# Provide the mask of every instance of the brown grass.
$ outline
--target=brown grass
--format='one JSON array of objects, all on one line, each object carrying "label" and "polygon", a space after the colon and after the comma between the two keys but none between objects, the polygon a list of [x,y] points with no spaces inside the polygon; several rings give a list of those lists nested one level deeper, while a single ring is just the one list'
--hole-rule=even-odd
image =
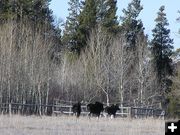
[{"label": "brown grass", "polygon": [[163,120],[156,119],[137,119],[117,118],[112,120],[107,118],[101,118],[98,120],[95,118],[91,118],[90,120],[86,117],[82,117],[79,119],[75,119],[77,118],[69,116],[51,117],[43,116],[42,118],[34,116],[18,116],[16,115],[11,117],[7,116],[2,116],[1,114],[0,119],[0,135],[164,135],[165,128]]}]

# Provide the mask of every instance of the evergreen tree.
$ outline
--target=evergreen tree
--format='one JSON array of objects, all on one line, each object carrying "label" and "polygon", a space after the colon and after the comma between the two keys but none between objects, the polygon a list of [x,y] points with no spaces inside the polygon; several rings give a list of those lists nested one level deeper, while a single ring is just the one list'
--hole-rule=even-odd
[{"label": "evergreen tree", "polygon": [[167,20],[166,15],[164,12],[165,8],[164,6],[161,6],[158,13],[158,17],[155,20],[156,24],[157,23],[154,29],[152,30],[153,34],[153,38],[151,42],[151,47],[153,56],[154,56],[153,58],[158,75],[160,81],[166,77],[167,76],[172,75],[172,65],[171,67],[172,62],[171,58],[173,46],[172,47],[173,41],[169,36],[170,32],[170,30],[165,27],[169,25],[169,24]]},{"label": "evergreen tree", "polygon": [[78,18],[80,11],[80,1],[78,0],[70,0],[70,2],[68,2],[69,6],[68,10],[69,12],[69,16],[67,18],[65,25],[65,29],[63,33],[64,33],[63,38],[63,44],[67,45],[69,49],[70,48],[72,50],[74,50],[76,48],[77,44],[77,36],[78,22]]},{"label": "evergreen tree", "polygon": [[168,93],[169,87],[170,87],[172,83],[170,79],[168,77],[172,75],[173,71],[172,62],[171,56],[173,51],[172,50],[173,48],[172,43],[173,45],[173,40],[170,38],[169,33],[170,35],[170,30],[167,28],[166,28],[169,24],[167,20],[166,15],[164,12],[165,8],[164,6],[161,6],[159,10],[157,18],[155,19],[156,25],[154,29],[152,30],[153,34],[153,38],[151,42],[151,49],[153,56],[153,61],[155,68],[156,74],[157,72],[158,81],[160,85],[160,91],[162,98],[163,99],[161,101],[163,106],[164,104],[166,93],[167,91]]},{"label": "evergreen tree", "polygon": [[71,0],[69,3],[70,7],[69,10],[70,12],[66,22],[64,34],[63,39],[64,43],[70,45],[71,49],[80,53],[81,49],[85,47],[86,46],[86,42],[89,38],[89,34],[96,24],[101,24],[102,27],[103,25],[103,30],[107,31],[109,33],[117,33],[119,26],[118,28],[118,23],[116,14],[117,8],[116,6],[117,2],[116,0],[96,0],[98,1],[92,0],[86,0],[80,3],[78,0]]},{"label": "evergreen tree", "polygon": [[118,30],[119,26],[118,26],[119,24],[117,20],[117,18],[116,14],[117,8],[116,3],[117,5],[117,0],[108,0],[103,4],[105,4],[106,10],[104,13],[104,15],[102,21],[103,26],[107,32],[113,33],[116,34]]},{"label": "evergreen tree", "polygon": [[139,19],[137,19],[139,15],[143,8],[141,4],[140,5],[141,1],[142,0],[132,0],[132,2],[128,4],[128,5],[127,9],[123,9],[124,16],[122,18],[121,16],[122,24],[122,30],[125,31],[126,36],[127,40],[127,41],[131,47],[134,47],[136,43],[137,34],[141,32],[143,32],[143,30],[144,30],[142,21]]},{"label": "evergreen tree", "polygon": [[0,9],[1,15],[1,20],[6,20],[10,18],[19,21],[25,18],[27,18],[35,22],[35,23],[40,22],[40,23],[44,23],[45,21],[51,23],[53,22],[52,12],[49,8],[49,4],[51,0],[16,0],[3,0],[0,2],[1,6],[1,11]]},{"label": "evergreen tree", "polygon": [[106,0],[97,0],[97,22],[100,23],[103,21],[106,11],[107,7],[106,6]]},{"label": "evergreen tree", "polygon": [[9,18],[13,16],[12,13],[12,9],[10,4],[10,0],[1,0],[0,3],[0,20],[1,22],[8,19]]},{"label": "evergreen tree", "polygon": [[31,19],[37,22],[44,23],[42,22],[46,22],[47,24],[47,22],[52,23],[54,21],[53,18],[52,14],[52,10],[49,9],[49,5],[51,0],[37,0],[33,2],[32,11]]},{"label": "evergreen tree", "polygon": [[86,46],[86,42],[89,36],[89,34],[92,28],[96,25],[97,15],[97,8],[96,1],[94,0],[85,0],[83,8],[78,18],[79,26],[77,32],[77,38],[78,36],[77,44],[78,44],[76,48],[77,52],[80,53],[80,50]]},{"label": "evergreen tree", "polygon": [[81,13],[80,12],[79,20],[80,26],[84,27],[87,31],[91,29],[96,23],[96,12],[97,14],[96,7],[97,7],[96,2],[95,0],[85,0],[85,1],[84,5],[85,4]]},{"label": "evergreen tree", "polygon": [[14,18],[18,21],[22,19],[27,16],[29,16],[33,13],[30,12],[32,12],[32,8],[31,10],[33,4],[32,0],[24,0],[26,1],[22,0],[18,0],[16,1],[12,1],[12,3],[10,3],[12,12],[15,14]]}]

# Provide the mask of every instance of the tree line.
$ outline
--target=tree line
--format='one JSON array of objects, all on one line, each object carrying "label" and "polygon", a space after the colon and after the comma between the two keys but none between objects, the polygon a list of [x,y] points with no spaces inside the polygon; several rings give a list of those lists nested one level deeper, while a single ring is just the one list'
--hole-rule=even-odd
[{"label": "tree line", "polygon": [[[167,28],[169,24],[166,15],[164,6],[161,6],[155,19],[156,25],[152,29],[153,37],[150,41],[144,31],[143,21],[139,19],[139,15],[143,9],[140,0],[132,0],[128,5],[128,7],[123,9],[123,13],[118,21],[117,8],[117,0],[69,0],[69,14],[62,30],[55,24],[52,12],[49,8],[50,0],[2,0],[0,3],[0,28],[1,32],[0,45],[0,69],[0,103],[8,103],[12,102],[38,104],[51,104],[55,98],[72,101],[86,101],[91,102],[96,100],[108,103],[118,103],[123,106],[130,106],[162,108],[168,110],[173,116],[179,113],[174,111],[179,103],[179,101],[174,100],[173,96],[180,97],[174,93],[178,93],[177,87],[179,87],[179,83],[177,83],[179,72],[179,67],[172,60],[179,55],[179,51],[173,52],[173,40],[170,36],[170,29]],[[47,111],[39,107],[37,112],[40,114]]]}]

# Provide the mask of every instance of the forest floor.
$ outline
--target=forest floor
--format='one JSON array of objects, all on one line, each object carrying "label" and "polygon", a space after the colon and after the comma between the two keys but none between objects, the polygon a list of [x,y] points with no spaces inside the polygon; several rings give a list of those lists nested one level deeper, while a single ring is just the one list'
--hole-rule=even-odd
[{"label": "forest floor", "polygon": [[81,117],[78,119],[74,118],[76,117],[68,116],[59,116],[55,117],[55,116],[50,117],[44,116],[40,117],[34,116],[22,116],[14,115],[10,117],[5,115],[0,115],[0,135],[164,135],[165,129],[164,120],[156,119],[138,119],[118,118],[114,119],[104,118],[99,118],[99,120],[95,118]]}]

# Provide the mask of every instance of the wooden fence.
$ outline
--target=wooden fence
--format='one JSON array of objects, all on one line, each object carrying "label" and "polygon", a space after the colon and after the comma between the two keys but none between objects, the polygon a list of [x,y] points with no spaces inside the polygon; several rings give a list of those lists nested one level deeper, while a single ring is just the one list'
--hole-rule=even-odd
[{"label": "wooden fence", "polygon": [[[116,114],[118,118],[119,117],[125,117],[138,118],[151,117],[155,117],[159,118],[160,117],[164,118],[165,114],[165,113],[166,112],[161,109],[147,108],[143,107],[139,108],[141,107],[123,107],[119,106],[120,110],[118,110]],[[56,101],[53,108],[53,114],[56,115],[63,115],[61,114],[67,115],[71,115],[73,114],[72,109],[72,104],[75,103],[70,101],[65,103],[65,101],[63,102],[58,102]],[[81,105],[82,112],[80,113],[83,115],[88,115],[89,111],[88,113],[87,106],[86,108],[87,103],[85,103]],[[104,107],[106,107],[105,105]]]},{"label": "wooden fence", "polygon": [[[0,110],[1,114],[8,114],[6,113],[19,114],[28,115],[35,114],[39,114],[39,107],[41,110],[41,114],[46,115],[71,115],[73,114],[72,109],[72,102],[67,103],[69,104],[61,103],[55,103],[51,105],[46,105],[40,104],[42,105],[34,104],[27,104],[13,103],[9,104],[5,103],[4,104],[0,104]],[[166,112],[160,109],[147,108],[131,107],[123,107],[119,106],[120,110],[117,111],[117,117],[128,117],[135,118],[154,117],[162,117],[164,118],[165,113]],[[82,104],[81,109],[82,110],[81,115],[88,115],[88,113],[89,113],[87,109],[86,104]]]},{"label": "wooden fence", "polygon": [[25,115],[40,114],[41,111],[41,114],[46,115],[51,115],[53,112],[53,105],[36,104],[30,104],[14,103],[1,103],[0,106],[0,113],[3,114],[20,114]]},{"label": "wooden fence", "polygon": [[[161,117],[163,118],[165,114],[165,112],[163,110],[159,109],[153,109],[145,108],[129,107],[118,107],[121,109],[116,112],[117,117],[129,117],[136,118],[153,117]],[[71,111],[72,106],[68,105],[69,106],[63,105],[60,107],[61,106],[57,107],[61,110],[56,110],[56,108],[53,112],[54,115],[60,115],[64,114],[65,115],[72,115],[72,109]],[[88,115],[89,112],[87,111],[86,106],[82,105],[84,106],[81,106],[82,111],[81,114],[84,115]]]},{"label": "wooden fence", "polygon": [[140,118],[146,117],[150,117],[163,118],[164,120],[165,112],[165,111],[161,109],[146,108],[131,107],[131,117]]}]

